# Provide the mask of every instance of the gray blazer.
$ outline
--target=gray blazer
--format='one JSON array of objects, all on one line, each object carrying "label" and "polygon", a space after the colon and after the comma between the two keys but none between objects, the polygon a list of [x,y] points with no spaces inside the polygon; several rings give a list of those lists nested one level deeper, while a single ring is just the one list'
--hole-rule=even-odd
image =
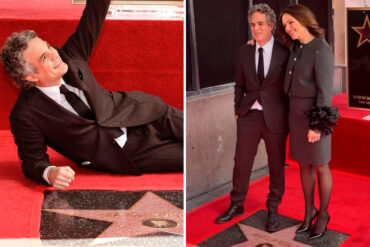
[{"label": "gray blazer", "polygon": [[[297,42],[292,51],[288,62],[284,84],[284,91],[292,96],[301,97],[308,97],[315,98],[316,106],[320,107],[327,106],[331,106],[332,90],[333,86],[333,57],[332,50],[324,39],[318,38],[314,38],[311,42],[306,45],[303,45]],[[307,46],[303,50],[303,46]]]}]

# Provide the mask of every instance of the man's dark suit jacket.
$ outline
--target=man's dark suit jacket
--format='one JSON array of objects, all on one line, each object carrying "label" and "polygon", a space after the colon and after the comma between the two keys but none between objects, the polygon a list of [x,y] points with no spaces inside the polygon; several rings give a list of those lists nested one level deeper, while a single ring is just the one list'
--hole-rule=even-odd
[{"label": "man's dark suit jacket", "polygon": [[38,182],[46,184],[42,177],[45,168],[50,165],[48,156],[46,152],[47,146],[49,146],[78,164],[84,161],[92,161],[87,168],[110,172],[140,175],[139,171],[127,155],[104,130],[107,127],[126,127],[142,125],[152,122],[164,115],[168,107],[157,97],[138,92],[111,92],[104,89],[98,84],[88,66],[88,60],[96,43],[103,25],[110,2],[110,0],[88,0],[84,11],[76,30],[61,48],[56,48],[62,59],[68,66],[68,72],[62,77],[67,83],[83,91],[96,117],[96,121],[85,119],[70,112],[49,98],[35,87],[21,91],[10,115],[11,128],[15,141],[18,146],[18,152],[25,175]]},{"label": "man's dark suit jacket", "polygon": [[237,65],[234,105],[235,109],[235,114],[241,117],[246,115],[255,101],[258,100],[263,108],[263,114],[267,128],[273,133],[288,133],[288,99],[283,90],[283,85],[286,65],[289,55],[289,51],[275,40],[274,43],[269,70],[264,81],[260,83],[257,76],[255,61],[255,52],[256,46],[246,45],[242,46],[239,51],[239,57]]}]

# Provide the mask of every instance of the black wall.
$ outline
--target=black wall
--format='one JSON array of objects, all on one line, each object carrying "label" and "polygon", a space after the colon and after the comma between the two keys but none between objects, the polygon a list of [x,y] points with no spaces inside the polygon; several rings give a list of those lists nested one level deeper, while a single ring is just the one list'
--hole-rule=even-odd
[{"label": "black wall", "polygon": [[[194,6],[194,15],[196,42],[200,85],[201,88],[222,84],[234,81],[234,65],[236,52],[241,45],[246,42],[248,33],[247,10],[248,12],[248,1],[244,0],[193,0]],[[188,84],[192,84],[191,83],[187,77]],[[189,42],[189,34],[187,39]]]}]

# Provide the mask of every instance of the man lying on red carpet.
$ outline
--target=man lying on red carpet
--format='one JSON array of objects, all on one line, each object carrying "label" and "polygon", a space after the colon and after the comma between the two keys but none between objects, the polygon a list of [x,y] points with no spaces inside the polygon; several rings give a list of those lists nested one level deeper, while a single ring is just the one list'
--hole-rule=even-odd
[{"label": "man lying on red carpet", "polygon": [[75,172],[68,166],[55,167],[51,165],[46,151],[49,146],[81,166],[95,170],[124,174],[139,175],[143,172],[177,172],[183,170],[183,112],[163,103],[158,97],[138,92],[115,92],[107,91],[98,84],[88,66],[88,60],[100,34],[110,2],[110,0],[88,0],[84,11],[76,30],[61,48],[51,46],[45,41],[39,38],[34,31],[27,30],[20,33],[13,33],[7,40],[1,51],[1,55],[5,70],[12,78],[21,91],[10,115],[11,128],[25,175],[40,183],[62,189],[69,186],[74,177]]}]

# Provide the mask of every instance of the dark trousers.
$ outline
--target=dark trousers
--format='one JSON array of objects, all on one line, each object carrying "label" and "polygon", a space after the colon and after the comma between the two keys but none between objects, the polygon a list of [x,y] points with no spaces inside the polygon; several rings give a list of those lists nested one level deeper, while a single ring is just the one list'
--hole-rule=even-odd
[{"label": "dark trousers", "polygon": [[237,118],[237,139],[235,155],[235,163],[233,173],[233,188],[230,194],[231,201],[236,204],[241,205],[244,203],[248,190],[251,172],[254,161],[261,138],[264,140],[266,147],[270,177],[269,178],[269,187],[270,191],[268,195],[266,204],[269,211],[276,211],[284,193],[285,185],[284,169],[286,140],[287,134],[276,134],[269,131],[266,126],[262,111],[254,110],[250,110],[247,115]]},{"label": "dark trousers", "polygon": [[141,172],[176,172],[183,171],[183,112],[173,107],[169,106],[166,113],[162,117],[151,123],[144,125],[131,127],[127,128],[128,139],[124,147],[124,149],[128,154],[131,159]]}]

